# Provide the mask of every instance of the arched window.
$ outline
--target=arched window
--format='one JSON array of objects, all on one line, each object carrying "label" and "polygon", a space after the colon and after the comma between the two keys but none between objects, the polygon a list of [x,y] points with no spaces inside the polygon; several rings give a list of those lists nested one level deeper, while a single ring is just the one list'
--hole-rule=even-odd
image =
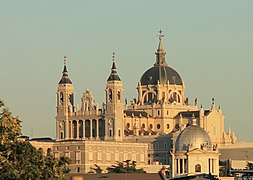
[{"label": "arched window", "polygon": [[79,133],[78,137],[81,138],[83,138],[83,120],[79,120]]},{"label": "arched window", "polygon": [[43,154],[43,150],[44,149],[40,148],[38,149],[41,154]]},{"label": "arched window", "polygon": [[64,101],[64,96],[62,91],[60,94],[60,104],[62,105]]},{"label": "arched window", "polygon": [[72,126],[73,130],[72,133],[73,131],[73,138],[77,138],[77,121],[75,120],[73,120],[73,128]]},{"label": "arched window", "polygon": [[112,90],[110,88],[109,93],[109,102],[112,102]]},{"label": "arched window", "polygon": [[53,149],[49,148],[47,150],[47,156],[51,156],[52,154],[52,150]]},{"label": "arched window", "polygon": [[201,165],[199,164],[198,163],[195,167],[195,172],[201,172]]},{"label": "arched window", "polygon": [[120,101],[121,95],[120,96],[120,91],[117,92],[118,101]]},{"label": "arched window", "polygon": [[169,101],[170,103],[177,102],[175,103],[180,103],[180,96],[177,92],[173,92],[170,96]]}]

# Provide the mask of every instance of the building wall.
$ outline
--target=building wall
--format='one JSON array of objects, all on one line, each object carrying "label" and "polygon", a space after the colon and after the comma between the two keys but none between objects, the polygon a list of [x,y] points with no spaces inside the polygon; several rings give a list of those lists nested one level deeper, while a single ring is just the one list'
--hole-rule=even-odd
[{"label": "building wall", "polygon": [[31,142],[37,149],[42,148],[46,153],[48,148],[51,148],[53,154],[56,158],[60,158],[61,156],[65,156],[71,159],[71,163],[69,166],[71,172],[86,173],[90,172],[92,167],[96,164],[102,168],[105,173],[107,168],[114,164],[118,161],[122,162],[126,160],[136,161],[137,168],[147,167],[148,157],[148,145],[145,143],[132,143],[111,141],[63,141],[61,142],[54,142],[50,143],[44,142]]}]

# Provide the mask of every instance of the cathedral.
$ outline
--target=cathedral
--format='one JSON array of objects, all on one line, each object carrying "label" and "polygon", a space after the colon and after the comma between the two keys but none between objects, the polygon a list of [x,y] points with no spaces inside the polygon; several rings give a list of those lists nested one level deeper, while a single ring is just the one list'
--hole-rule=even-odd
[{"label": "cathedral", "polygon": [[197,99],[191,104],[185,94],[185,86],[180,74],[166,63],[166,53],[163,47],[163,36],[160,31],[158,46],[155,56],[155,61],[152,67],[145,71],[137,83],[137,88],[138,96],[129,102],[123,100],[123,89],[124,83],[119,75],[115,60],[115,54],[113,53],[113,60],[109,77],[105,78],[105,92],[106,102],[99,106],[92,94],[89,90],[86,90],[81,98],[80,105],[75,106],[74,99],[75,101],[74,87],[67,69],[66,59],[65,57],[62,76],[58,84],[57,95],[56,136],[55,140],[39,138],[29,140],[35,147],[43,149],[45,153],[52,154],[56,157],[65,156],[69,157],[72,161],[70,165],[71,172],[76,172],[85,173],[90,172],[93,165],[99,165],[106,173],[106,168],[118,161],[123,161],[127,160],[136,161],[138,167],[142,167],[149,173],[149,167],[157,165],[169,165],[171,177],[199,173],[210,173],[218,175],[219,148],[236,142],[236,135],[229,129],[227,133],[224,129],[224,116],[220,107],[216,109],[214,99],[209,109],[204,109],[201,104],[200,108]]}]

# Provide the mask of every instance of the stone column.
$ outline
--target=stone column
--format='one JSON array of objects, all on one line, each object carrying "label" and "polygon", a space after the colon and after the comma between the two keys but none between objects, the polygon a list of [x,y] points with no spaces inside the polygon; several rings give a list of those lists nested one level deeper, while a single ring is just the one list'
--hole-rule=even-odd
[{"label": "stone column", "polygon": [[69,135],[69,121],[68,121],[66,116],[65,125],[65,131],[64,129],[65,133],[64,131],[65,135],[65,139],[69,139],[70,138]]},{"label": "stone column", "polygon": [[180,174],[180,159],[177,159],[177,174]]},{"label": "stone column", "polygon": [[185,174],[185,170],[184,172],[185,168],[184,165],[185,167],[184,160],[183,158],[182,161],[182,171],[183,169],[182,174]]},{"label": "stone column", "polygon": [[96,131],[97,133],[96,132],[96,137],[99,138],[99,119],[97,119],[96,122]]}]

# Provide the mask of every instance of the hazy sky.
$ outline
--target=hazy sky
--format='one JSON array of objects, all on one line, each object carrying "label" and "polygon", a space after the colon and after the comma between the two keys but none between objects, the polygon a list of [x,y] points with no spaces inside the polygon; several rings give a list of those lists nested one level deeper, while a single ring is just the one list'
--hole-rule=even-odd
[{"label": "hazy sky", "polygon": [[166,62],[180,74],[186,86],[185,95],[190,98],[191,104],[197,96],[199,104],[203,104],[205,109],[209,109],[211,105],[211,98],[215,98],[216,107],[221,106],[225,116],[225,127],[234,130],[239,140],[244,141],[253,141],[253,113],[252,109],[253,71],[253,0],[214,0],[210,1],[196,0],[155,1],[141,0],[116,1],[53,0],[45,0],[41,1],[29,0],[6,1],[0,0],[0,96],[14,114],[19,116],[22,121],[22,127],[23,134],[35,137],[46,136],[55,137],[56,95],[57,86],[63,67],[63,56],[67,56],[69,74],[75,88],[75,101],[80,104],[80,99],[84,90],[89,88],[100,106],[105,100],[105,83],[110,73],[112,52],[116,51],[116,61],[119,74],[123,82],[124,90],[124,96],[129,99],[137,97],[136,87],[141,75],[155,63],[155,53],[158,43],[158,32],[161,28],[165,36],[163,43],[166,53]]}]

